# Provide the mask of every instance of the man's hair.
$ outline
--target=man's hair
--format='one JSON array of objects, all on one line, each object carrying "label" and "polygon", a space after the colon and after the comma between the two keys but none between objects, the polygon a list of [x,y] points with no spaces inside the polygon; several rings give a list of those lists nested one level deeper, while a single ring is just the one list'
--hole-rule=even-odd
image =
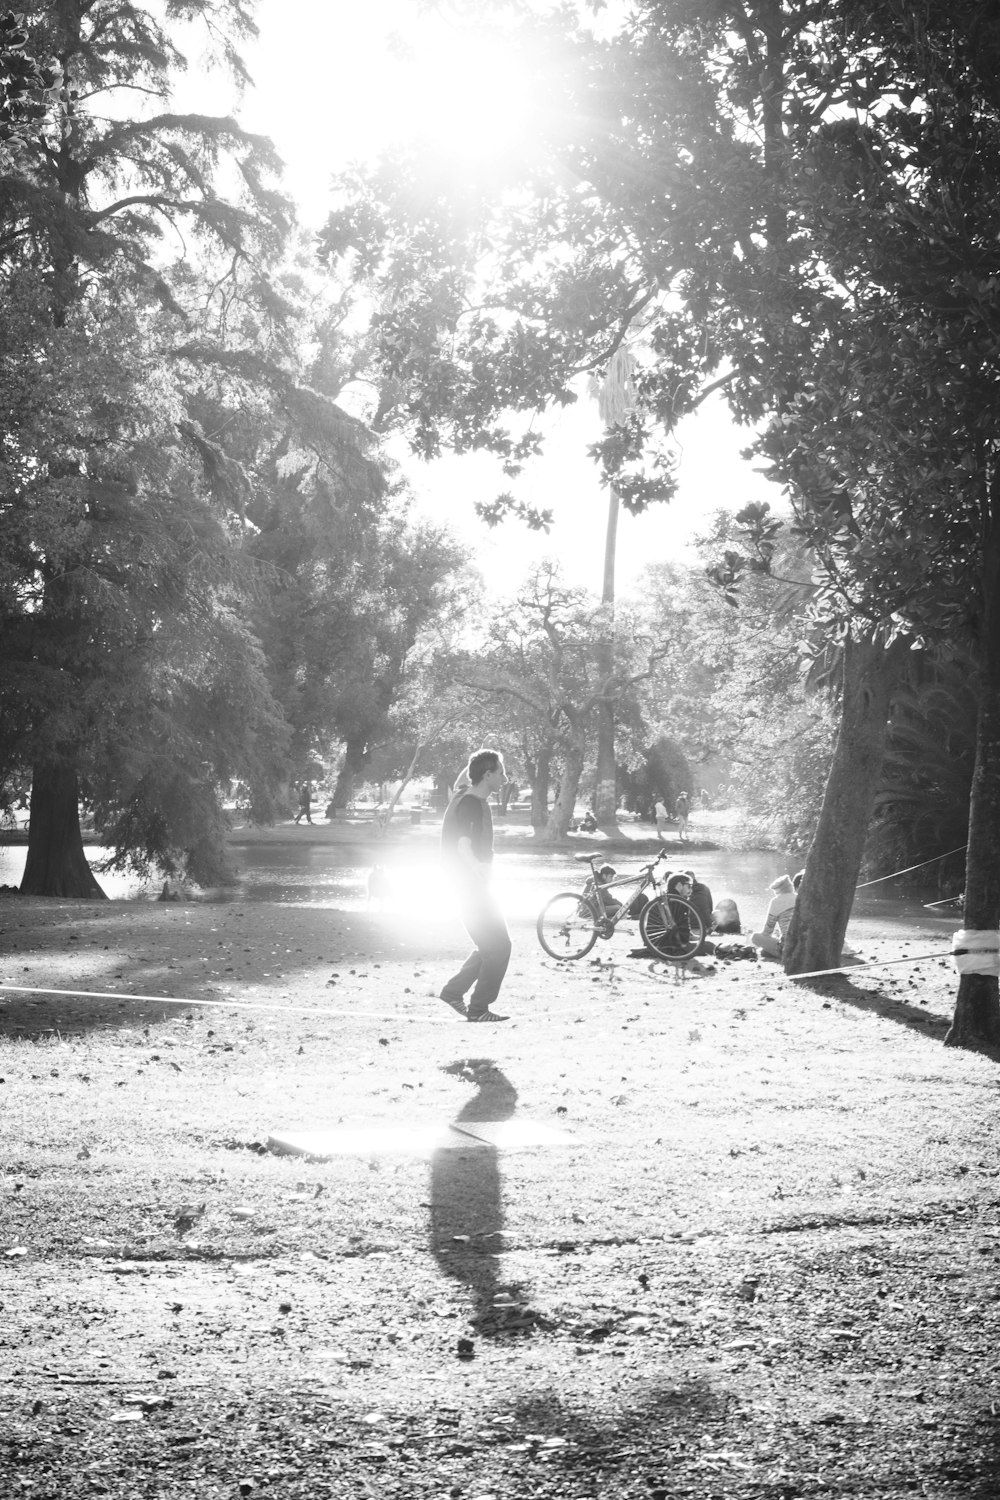
[{"label": "man's hair", "polygon": [[482,780],[485,775],[497,769],[500,764],[500,756],[495,750],[483,749],[471,756],[467,767],[470,783],[475,786]]}]

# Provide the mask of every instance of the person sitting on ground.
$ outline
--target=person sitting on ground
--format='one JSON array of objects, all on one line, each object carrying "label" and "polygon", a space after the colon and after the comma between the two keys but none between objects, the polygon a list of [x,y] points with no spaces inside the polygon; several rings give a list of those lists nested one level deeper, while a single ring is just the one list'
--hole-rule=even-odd
[{"label": "person sitting on ground", "polygon": [[737,905],[732,898],[721,898],[714,908],[712,914],[712,931],[718,935],[740,935],[742,931],[741,921]]},{"label": "person sitting on ground", "polygon": [[[622,903],[608,890],[600,892],[605,913],[610,917],[614,917],[620,910]],[[596,874],[596,885],[604,886],[615,879],[617,875],[617,868],[609,864],[604,864],[598,867]],[[596,887],[591,894],[597,899]]]},{"label": "person sitting on ground", "polygon": [[751,934],[751,943],[759,949],[762,955],[776,960],[781,958],[782,943],[795,906],[797,889],[789,875],[783,874],[767,887],[773,893],[760,931]]},{"label": "person sitting on ground", "polygon": [[[784,938],[787,933],[805,871],[801,870],[792,877],[781,876],[769,887],[775,894],[769,906],[761,932],[751,934],[751,941],[765,957],[781,959]],[[846,942],[842,945],[840,961],[842,966],[864,962]]]},{"label": "person sitting on ground", "polygon": [[[691,900],[694,884],[693,876],[687,871],[674,871],[665,881],[664,892],[668,910],[676,931],[679,947],[686,951],[689,947],[692,937],[688,908],[693,905]],[[703,946],[699,945],[698,952],[703,951]]]},{"label": "person sitting on ground", "polygon": [[687,876],[691,883],[691,893],[687,899],[694,908],[701,920],[706,936],[712,929],[714,905],[711,892],[707,885],[699,881],[693,869],[680,872]]},{"label": "person sitting on ground", "polygon": [[[688,910],[693,884],[691,874],[686,871],[673,871],[666,876],[661,888],[661,897],[666,907],[670,924],[675,928],[678,950],[688,951],[690,945],[691,933]],[[647,947],[630,950],[630,957],[662,957],[661,953]]]},{"label": "person sitting on ground", "polygon": [[697,952],[701,954],[714,952],[714,945],[709,937],[713,924],[713,898],[710,890],[703,882],[699,881],[693,869],[680,872],[689,879],[691,884],[691,892],[687,899],[696,912],[702,923],[703,936]]}]

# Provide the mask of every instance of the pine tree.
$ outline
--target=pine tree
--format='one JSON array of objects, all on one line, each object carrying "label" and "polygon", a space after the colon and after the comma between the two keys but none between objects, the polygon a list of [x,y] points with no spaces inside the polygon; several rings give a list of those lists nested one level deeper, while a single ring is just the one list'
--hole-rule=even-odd
[{"label": "pine tree", "polygon": [[[170,36],[171,22],[204,22],[236,77],[244,74],[237,47],[253,28],[240,3],[191,0],[169,6],[164,20],[139,4],[45,0],[27,7],[28,48],[54,62],[60,85],[44,116],[9,144],[0,178],[0,262],[7,316],[2,389],[8,412],[3,448],[0,522],[6,543],[2,585],[4,651],[0,679],[0,751],[5,772],[31,767],[31,837],[22,889],[37,894],[100,895],[83,854],[78,812],[81,792],[97,804],[122,854],[161,856],[182,845],[191,852],[200,837],[204,866],[218,862],[203,840],[218,815],[217,780],[241,771],[266,783],[281,739],[281,719],[270,698],[260,653],[234,606],[240,587],[229,501],[221,494],[211,448],[188,421],[176,372],[177,333],[218,336],[239,300],[256,296],[266,322],[270,305],[265,262],[280,248],[288,227],[288,204],[266,184],[276,164],[269,142],[243,132],[233,120],[154,111],[169,102],[171,79],[185,61]],[[169,261],[177,242],[195,249],[190,260]],[[225,169],[236,188],[223,195],[215,185]]]}]

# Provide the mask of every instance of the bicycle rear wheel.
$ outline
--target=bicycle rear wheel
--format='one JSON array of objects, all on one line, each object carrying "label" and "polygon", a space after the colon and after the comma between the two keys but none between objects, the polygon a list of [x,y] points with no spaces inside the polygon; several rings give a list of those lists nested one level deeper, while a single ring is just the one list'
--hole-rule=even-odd
[{"label": "bicycle rear wheel", "polygon": [[675,962],[684,962],[697,952],[704,936],[704,926],[696,910],[686,901],[679,897],[661,897],[651,900],[640,915],[640,933],[644,942],[658,957]]},{"label": "bicycle rear wheel", "polygon": [[574,960],[585,956],[593,947],[599,934],[597,909],[578,892],[563,892],[551,898],[538,915],[536,929],[541,946],[549,955],[558,960]]}]

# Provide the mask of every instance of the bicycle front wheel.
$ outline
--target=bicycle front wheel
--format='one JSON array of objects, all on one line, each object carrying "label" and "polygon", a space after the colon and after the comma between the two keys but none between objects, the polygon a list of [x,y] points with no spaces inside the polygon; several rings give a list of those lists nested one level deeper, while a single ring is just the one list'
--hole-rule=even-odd
[{"label": "bicycle front wheel", "polygon": [[599,934],[598,913],[594,906],[577,892],[564,892],[555,896],[544,906],[537,919],[536,930],[541,946],[552,957],[558,960],[574,960],[585,956],[593,947]]},{"label": "bicycle front wheel", "polygon": [[661,897],[649,902],[640,915],[640,933],[644,942],[658,957],[675,962],[684,962],[696,954],[704,936],[704,926],[696,910],[687,902],[679,897]]}]

